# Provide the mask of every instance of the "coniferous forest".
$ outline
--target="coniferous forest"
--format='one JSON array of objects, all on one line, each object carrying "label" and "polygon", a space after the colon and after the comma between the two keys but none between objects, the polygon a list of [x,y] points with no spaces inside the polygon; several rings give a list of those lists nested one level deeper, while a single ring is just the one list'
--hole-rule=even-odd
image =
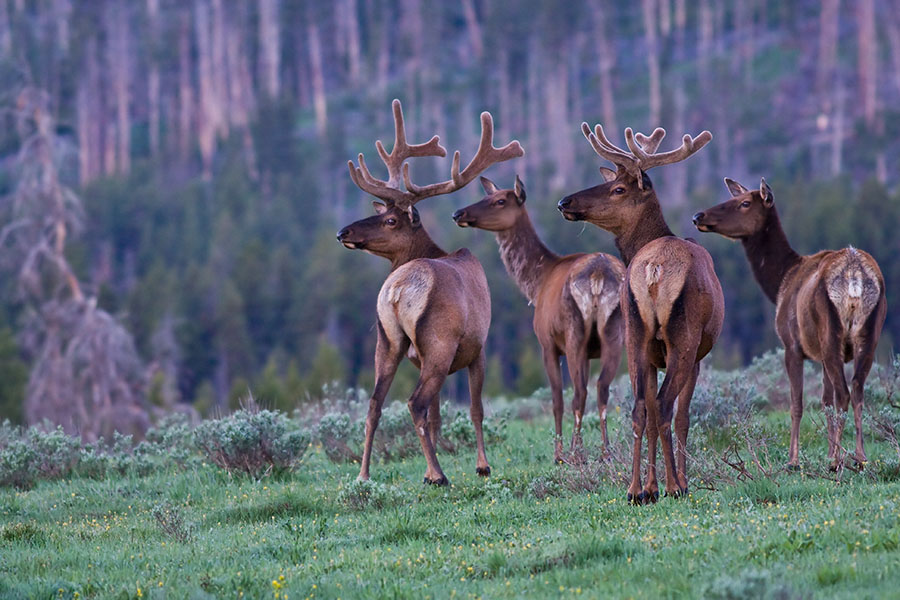
[{"label": "coniferous forest", "polygon": [[[323,386],[372,388],[375,298],[390,266],[383,259],[344,249],[333,237],[341,226],[372,213],[371,200],[348,177],[347,160],[364,151],[378,177],[384,176],[373,143],[392,140],[391,99],[402,99],[411,141],[424,142],[437,133],[443,145],[469,159],[478,147],[480,111],[493,113],[497,145],[518,138],[526,156],[494,166],[487,174],[502,187],[511,187],[517,173],[525,183],[532,218],[548,246],[559,252],[616,251],[608,233],[561,219],[555,204],[564,195],[600,182],[598,158],[581,134],[581,122],[600,123],[618,145],[626,126],[648,133],[658,125],[669,130],[665,151],[685,133],[713,132],[712,143],[690,160],[653,174],[663,209],[676,235],[696,237],[711,253],[726,297],[725,328],[710,359],[715,367],[740,367],[777,344],[773,308],[753,280],[740,244],[695,232],[689,215],[729,196],[721,180],[725,175],[752,187],[764,175],[771,186],[788,236],[799,253],[853,245],[871,252],[884,270],[889,310],[878,356],[890,356],[900,332],[900,120],[900,3],[896,0],[660,0],[583,2],[390,0],[0,0],[0,418],[33,423],[48,418],[92,437],[146,429],[156,416],[179,406],[207,414],[234,408],[250,394],[261,405],[288,410],[323,394]],[[504,270],[491,233],[456,228],[449,215],[483,195],[474,183],[460,192],[421,203],[421,219],[444,250],[467,246],[482,260],[492,292],[493,318],[488,343],[486,396],[525,395],[546,384],[528,304]],[[422,182],[447,179],[450,157],[413,166]],[[391,396],[408,395],[417,374],[407,363],[397,376]],[[450,377],[444,394],[465,398],[465,378]]]}]

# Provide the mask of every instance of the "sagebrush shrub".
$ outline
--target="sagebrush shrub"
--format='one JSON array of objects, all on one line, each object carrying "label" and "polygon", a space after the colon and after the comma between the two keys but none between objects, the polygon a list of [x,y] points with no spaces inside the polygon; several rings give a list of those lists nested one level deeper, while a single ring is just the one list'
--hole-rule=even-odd
[{"label": "sagebrush shrub", "polygon": [[332,462],[345,462],[360,460],[361,456],[360,446],[362,439],[363,431],[358,421],[353,421],[347,413],[327,413],[321,419],[316,428],[315,434],[327,456]]},{"label": "sagebrush shrub", "polygon": [[13,428],[6,422],[4,426],[4,446],[0,448],[0,486],[12,486],[24,489],[30,488],[40,479],[56,479],[68,476],[79,460],[80,440],[65,433],[61,427],[47,431],[34,427],[24,430]]},{"label": "sagebrush shrub", "polygon": [[227,417],[204,422],[193,431],[193,439],[196,446],[211,462],[231,473],[243,472],[253,477],[258,477],[270,471],[281,471],[293,468],[302,457],[310,441],[310,434],[300,429],[282,413],[264,410],[256,412],[241,410]]},{"label": "sagebrush shrub", "polygon": [[338,501],[348,508],[354,510],[361,510],[369,507],[380,509],[392,506],[398,506],[408,503],[410,499],[407,493],[396,487],[368,480],[354,480],[341,489],[337,497]]}]

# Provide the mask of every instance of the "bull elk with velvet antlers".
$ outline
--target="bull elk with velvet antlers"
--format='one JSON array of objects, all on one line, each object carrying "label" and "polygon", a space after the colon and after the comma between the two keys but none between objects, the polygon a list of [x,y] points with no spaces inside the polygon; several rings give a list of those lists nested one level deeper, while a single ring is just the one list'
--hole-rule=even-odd
[{"label": "bull elk with velvet antlers", "polygon": [[571,448],[574,452],[581,446],[581,424],[585,409],[590,359],[600,358],[601,370],[597,383],[597,399],[604,447],[608,448],[606,412],[610,384],[619,364],[623,340],[623,322],[619,304],[620,293],[625,270],[621,260],[604,253],[559,256],[547,248],[539,237],[525,207],[526,194],[524,186],[517,175],[513,189],[500,189],[486,177],[481,178],[486,196],[480,201],[457,211],[452,217],[460,227],[473,227],[495,232],[503,262],[510,275],[535,309],[533,327],[542,349],[544,366],[551,386],[556,433],[554,459],[558,462],[563,460],[562,437],[563,398],[560,357],[566,355],[574,392],[572,408],[575,420]]},{"label": "bull elk with velvet antlers", "polygon": [[351,178],[358,187],[383,201],[374,203],[376,215],[355,222],[339,231],[336,238],[347,248],[360,249],[388,259],[393,267],[379,293],[377,303],[376,380],[367,415],[364,448],[359,479],[368,479],[373,440],[385,398],[400,362],[406,355],[421,373],[408,405],[427,463],[424,482],[445,485],[449,483],[436,458],[435,445],[440,428],[439,393],[448,374],[468,367],[472,419],[477,441],[477,473],[485,477],[491,473],[485,453],[482,430],[483,410],[481,395],[485,368],[484,348],[491,317],[489,290],[482,265],[466,248],[449,254],[436,245],[422,226],[414,204],[425,198],[451,193],[463,187],[492,164],[522,156],[524,152],[517,140],[501,148],[493,147],[493,121],[488,111],[481,114],[482,133],[478,152],[461,172],[459,151],[454,153],[450,180],[419,187],[411,181],[407,158],[446,155],[437,135],[424,144],[407,144],[401,103],[394,99],[395,142],[389,155],[379,139],[376,148],[388,170],[388,180],[379,180],[371,175],[361,153],[358,167],[348,160]]},{"label": "bull elk with velvet antlers", "polygon": [[[617,165],[617,171],[600,168],[606,182],[566,197],[559,202],[558,208],[566,219],[587,221],[614,234],[616,245],[627,267],[621,300],[626,324],[626,345],[631,382],[634,394],[632,479],[626,497],[634,503],[655,502],[659,494],[656,476],[656,438],[660,438],[666,469],[666,495],[679,496],[687,494],[686,443],[689,425],[689,406],[699,371],[700,360],[709,353],[721,330],[724,316],[723,294],[709,253],[694,241],[675,237],[665,221],[656,194],[646,173],[650,168],[682,161],[703,147],[713,136],[706,130],[695,138],[685,134],[681,148],[665,153],[656,152],[666,132],[659,127],[648,137],[624,130],[630,153],[611,144],[599,124],[593,133],[585,122],[581,129],[597,154]],[[646,486],[641,487],[641,445],[645,428],[647,432],[649,460]],[[665,379],[657,391],[657,369],[666,369]],[[677,447],[673,452],[671,427],[674,412]]]},{"label": "bull elk with velvet antlers", "polygon": [[[776,306],[775,329],[785,348],[784,358],[791,389],[791,435],[788,468],[799,468],[799,429],[803,411],[802,387],[804,358],[814,360],[823,364],[823,405],[827,410],[836,405],[838,412],[826,410],[829,457],[836,469],[841,459],[840,447],[848,404],[852,402],[856,432],[856,460],[862,465],[865,461],[862,426],[863,388],[872,363],[886,314],[885,284],[878,263],[868,254],[852,247],[835,251],[824,251],[802,257],[790,245],[782,228],[771,189],[763,178],[758,190],[749,190],[736,181],[726,178],[725,183],[733,198],[693,215],[693,222],[700,231],[712,232],[741,241],[755,277],[766,295]],[[848,391],[843,364],[854,360],[852,388]]]}]

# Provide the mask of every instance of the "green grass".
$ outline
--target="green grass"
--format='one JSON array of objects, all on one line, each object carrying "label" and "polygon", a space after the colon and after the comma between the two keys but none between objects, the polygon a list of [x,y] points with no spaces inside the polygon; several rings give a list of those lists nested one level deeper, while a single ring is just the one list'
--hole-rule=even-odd
[{"label": "green grass", "polygon": [[[618,474],[628,469],[623,465],[589,491],[571,491],[572,467],[552,465],[549,423],[543,418],[533,422],[512,421],[506,442],[487,448],[494,472],[487,481],[476,476],[473,452],[439,456],[453,486],[439,489],[421,485],[424,462],[420,457],[373,466],[372,496],[367,507],[354,511],[346,502],[360,489],[353,485],[357,465],[329,463],[320,449],[311,449],[296,473],[258,481],[230,477],[212,465],[148,476],[40,482],[32,491],[0,490],[0,598],[294,598],[632,597],[653,599],[683,597],[754,598],[761,597],[894,598],[900,589],[900,492],[894,450],[869,436],[870,469],[863,473],[842,472],[839,483],[826,479],[823,439],[807,417],[801,441],[805,471],[733,484],[693,480],[692,494],[686,499],[661,498],[655,506],[628,506]],[[758,419],[778,440],[770,452],[781,462],[787,443],[787,414],[774,412]],[[535,480],[557,482],[555,493],[535,495]],[[692,447],[694,454],[717,455],[712,448]],[[612,423],[620,440],[623,411]],[[586,442],[596,444],[597,431],[590,431]]]}]

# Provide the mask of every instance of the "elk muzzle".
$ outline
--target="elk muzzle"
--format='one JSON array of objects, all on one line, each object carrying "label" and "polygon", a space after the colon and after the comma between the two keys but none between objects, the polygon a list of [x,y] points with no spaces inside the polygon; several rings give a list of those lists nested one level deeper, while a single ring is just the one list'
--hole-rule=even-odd
[{"label": "elk muzzle", "polygon": [[354,241],[350,239],[353,230],[348,226],[339,230],[336,236],[337,240],[348,249],[363,249],[363,242],[359,241]]},{"label": "elk muzzle", "polygon": [[557,206],[558,209],[566,220],[575,221],[584,219],[584,213],[573,209],[572,196],[567,196],[560,200]]},{"label": "elk muzzle", "polygon": [[474,224],[474,220],[468,217],[467,213],[465,208],[457,210],[453,213],[452,218],[457,225],[461,227],[468,227]]},{"label": "elk muzzle", "polygon": [[704,232],[708,232],[712,231],[709,223],[705,222],[706,217],[706,213],[701,211],[696,213],[692,216],[692,221],[696,228],[700,231]]}]

